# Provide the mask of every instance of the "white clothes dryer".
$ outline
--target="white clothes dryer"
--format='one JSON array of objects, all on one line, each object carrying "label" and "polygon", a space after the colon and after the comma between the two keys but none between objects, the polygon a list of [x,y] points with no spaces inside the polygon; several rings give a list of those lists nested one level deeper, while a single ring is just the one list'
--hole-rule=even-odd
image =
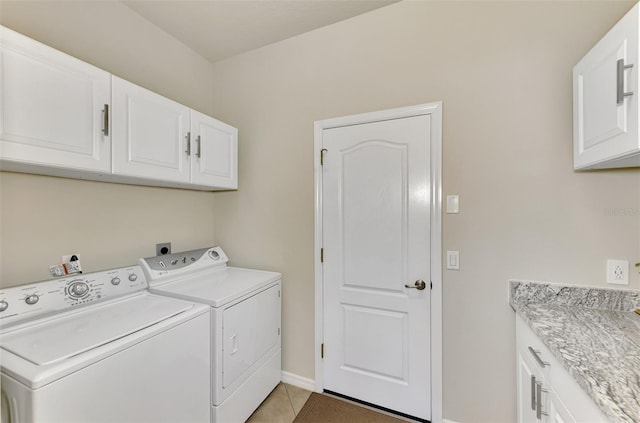
[{"label": "white clothes dryer", "polygon": [[210,309],[200,304],[151,294],[147,290],[147,282],[139,266],[124,268],[69,277],[9,288],[0,290],[0,366],[2,409],[2,421],[14,423],[132,422],[199,422],[210,422],[210,341]]},{"label": "white clothes dryer", "polygon": [[281,273],[231,267],[227,266],[228,258],[220,247],[214,247],[142,259],[140,263],[149,281],[150,292],[205,304],[212,308],[212,423],[238,423],[246,420],[281,380]]}]

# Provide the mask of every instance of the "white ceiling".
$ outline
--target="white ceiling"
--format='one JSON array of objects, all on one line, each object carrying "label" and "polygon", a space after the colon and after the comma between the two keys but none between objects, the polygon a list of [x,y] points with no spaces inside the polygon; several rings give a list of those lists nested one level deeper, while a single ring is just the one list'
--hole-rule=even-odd
[{"label": "white ceiling", "polygon": [[162,0],[121,0],[124,4],[154,24],[175,37],[211,62],[220,60],[322,27],[387,5],[400,0]]}]

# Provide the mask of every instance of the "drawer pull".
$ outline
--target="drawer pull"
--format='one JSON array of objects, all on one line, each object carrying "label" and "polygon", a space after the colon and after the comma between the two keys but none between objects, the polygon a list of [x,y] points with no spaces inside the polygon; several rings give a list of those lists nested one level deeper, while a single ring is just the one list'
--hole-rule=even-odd
[{"label": "drawer pull", "polygon": [[533,356],[540,366],[544,368],[544,367],[549,365],[549,363],[542,360],[539,355],[539,351],[535,350],[530,346],[528,348],[530,352]]}]

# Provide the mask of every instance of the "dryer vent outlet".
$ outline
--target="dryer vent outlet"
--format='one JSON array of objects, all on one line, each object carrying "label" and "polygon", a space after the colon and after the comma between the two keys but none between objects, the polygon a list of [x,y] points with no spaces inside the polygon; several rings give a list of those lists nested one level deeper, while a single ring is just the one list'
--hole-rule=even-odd
[{"label": "dryer vent outlet", "polygon": [[167,243],[162,243],[156,244],[156,254],[157,256],[171,254],[171,243],[169,242]]}]

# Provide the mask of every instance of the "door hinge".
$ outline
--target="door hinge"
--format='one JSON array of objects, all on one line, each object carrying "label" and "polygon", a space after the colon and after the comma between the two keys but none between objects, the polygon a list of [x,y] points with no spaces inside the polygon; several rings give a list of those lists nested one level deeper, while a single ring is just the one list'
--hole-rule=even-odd
[{"label": "door hinge", "polygon": [[431,280],[430,282],[430,288],[432,291],[433,288],[433,284]]},{"label": "door hinge", "polygon": [[321,358],[324,358],[324,343],[322,343],[321,346]]},{"label": "door hinge", "polygon": [[322,264],[324,261],[324,250],[322,247],[320,250],[320,260]]},{"label": "door hinge", "polygon": [[328,150],[323,148],[320,152],[320,163],[322,167],[324,163],[324,153],[328,151]]}]

